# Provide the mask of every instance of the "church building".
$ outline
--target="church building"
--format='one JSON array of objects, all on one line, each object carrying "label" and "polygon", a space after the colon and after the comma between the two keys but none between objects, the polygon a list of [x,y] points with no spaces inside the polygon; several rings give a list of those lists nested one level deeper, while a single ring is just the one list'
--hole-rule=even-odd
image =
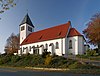
[{"label": "church building", "polygon": [[20,30],[19,28],[20,32],[20,49],[18,51],[18,55],[27,54],[27,53],[32,54],[42,54],[44,52],[50,52],[52,56],[54,54],[61,56],[71,54],[75,55],[80,54],[84,54],[84,43],[85,41],[83,35],[79,33],[76,29],[71,27],[71,23],[69,20],[67,23],[58,25],[56,26],[45,29],[38,31],[34,31],[35,27],[32,23],[29,16],[28,17],[28,13],[24,18],[20,25],[19,24]]}]

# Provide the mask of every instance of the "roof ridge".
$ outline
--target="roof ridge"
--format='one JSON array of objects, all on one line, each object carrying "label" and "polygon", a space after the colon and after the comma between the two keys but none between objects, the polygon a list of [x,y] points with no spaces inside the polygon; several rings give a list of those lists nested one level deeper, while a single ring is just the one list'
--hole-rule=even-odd
[{"label": "roof ridge", "polygon": [[[61,38],[67,37],[66,36],[66,35],[68,32],[70,25],[68,21],[67,23],[63,24],[61,24],[57,26],[52,27],[38,31],[34,32],[27,36],[25,40],[21,43],[21,45],[25,45],[26,44],[38,42],[50,40]],[[42,37],[41,38],[41,36],[42,36]],[[28,39],[28,40],[27,41],[27,39]]]},{"label": "roof ridge", "polygon": [[36,33],[42,31],[49,29],[58,27],[63,26],[67,24],[68,25],[69,24],[70,25],[71,24],[69,20],[67,23],[60,24],[55,26],[49,27],[42,30],[39,30],[35,32],[31,32],[34,33]]}]

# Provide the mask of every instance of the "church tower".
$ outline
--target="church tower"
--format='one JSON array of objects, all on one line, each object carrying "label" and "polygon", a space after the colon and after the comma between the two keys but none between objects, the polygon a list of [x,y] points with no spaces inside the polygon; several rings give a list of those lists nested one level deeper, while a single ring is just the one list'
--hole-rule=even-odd
[{"label": "church tower", "polygon": [[28,14],[26,14],[26,15],[19,26],[20,26],[20,45],[26,37],[31,33],[34,31],[34,26],[31,21]]}]

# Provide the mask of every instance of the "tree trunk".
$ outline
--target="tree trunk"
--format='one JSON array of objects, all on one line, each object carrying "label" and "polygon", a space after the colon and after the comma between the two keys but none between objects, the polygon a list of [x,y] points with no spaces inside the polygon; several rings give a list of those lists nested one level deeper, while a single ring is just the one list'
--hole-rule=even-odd
[{"label": "tree trunk", "polygon": [[98,43],[98,52],[100,55],[100,43]]}]

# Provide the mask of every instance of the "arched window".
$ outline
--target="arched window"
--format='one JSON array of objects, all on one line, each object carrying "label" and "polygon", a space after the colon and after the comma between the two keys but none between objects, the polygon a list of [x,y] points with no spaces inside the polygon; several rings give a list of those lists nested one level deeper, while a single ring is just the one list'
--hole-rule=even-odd
[{"label": "arched window", "polygon": [[29,46],[29,51],[31,51],[31,46]]},{"label": "arched window", "polygon": [[48,48],[48,44],[46,42],[45,47],[47,50]]},{"label": "arched window", "polygon": [[22,51],[22,48],[19,49]]},{"label": "arched window", "polygon": [[26,49],[26,53],[28,53],[28,47],[24,48]]},{"label": "arched window", "polygon": [[39,45],[37,45],[37,48],[39,48]]},{"label": "arched window", "polygon": [[59,49],[59,44],[60,43],[56,42],[56,49]]},{"label": "arched window", "polygon": [[40,45],[40,47],[43,47],[43,45]]},{"label": "arched window", "polygon": [[23,53],[26,49],[25,46],[24,48],[23,46]]},{"label": "arched window", "polygon": [[33,48],[35,48],[35,46],[30,47]]},{"label": "arched window", "polygon": [[35,46],[32,46],[31,49],[35,50]]},{"label": "arched window", "polygon": [[72,40],[70,40],[69,43],[69,49],[72,49]]},{"label": "arched window", "polygon": [[50,43],[49,46],[53,46],[53,43]]}]

